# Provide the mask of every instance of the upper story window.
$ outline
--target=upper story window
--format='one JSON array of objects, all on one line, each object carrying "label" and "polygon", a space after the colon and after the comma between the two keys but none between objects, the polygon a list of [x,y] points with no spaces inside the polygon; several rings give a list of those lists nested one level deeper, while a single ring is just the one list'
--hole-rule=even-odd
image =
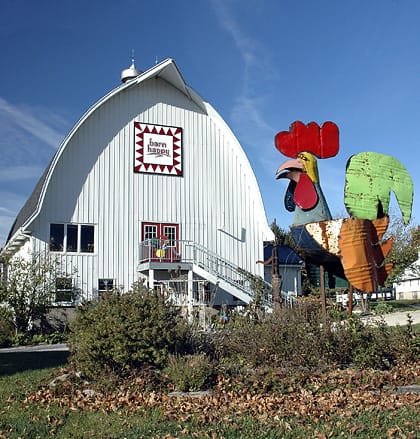
[{"label": "upper story window", "polygon": [[52,223],[50,226],[50,231],[49,250],[51,251],[73,253],[94,253],[94,233],[95,229],[93,225],[69,224]]}]

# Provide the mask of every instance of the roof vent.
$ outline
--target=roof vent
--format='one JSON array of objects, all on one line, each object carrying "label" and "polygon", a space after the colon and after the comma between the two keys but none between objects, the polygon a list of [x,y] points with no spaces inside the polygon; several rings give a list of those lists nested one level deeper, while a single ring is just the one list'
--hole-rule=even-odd
[{"label": "roof vent", "polygon": [[134,53],[134,49],[132,52],[132,62],[130,67],[126,69],[124,69],[121,73],[121,81],[124,83],[138,76],[141,72],[140,72],[135,68]]}]

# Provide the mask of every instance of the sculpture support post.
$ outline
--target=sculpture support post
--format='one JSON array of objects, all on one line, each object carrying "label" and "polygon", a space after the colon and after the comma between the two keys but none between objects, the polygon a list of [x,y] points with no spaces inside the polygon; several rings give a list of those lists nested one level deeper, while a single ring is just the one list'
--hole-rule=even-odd
[{"label": "sculpture support post", "polygon": [[350,317],[352,317],[353,307],[353,287],[350,283],[349,287],[348,304],[348,313]]},{"label": "sculpture support post", "polygon": [[272,277],[273,299],[273,311],[277,313],[280,309],[281,303],[281,280],[279,272],[279,266],[277,248],[277,239],[273,247],[272,254]]},{"label": "sculpture support post", "polygon": [[326,319],[327,315],[326,310],[326,306],[325,285],[325,275],[324,277],[325,272],[324,268],[321,264],[320,269],[320,290],[321,296],[322,316],[322,320],[324,330],[326,327]]}]

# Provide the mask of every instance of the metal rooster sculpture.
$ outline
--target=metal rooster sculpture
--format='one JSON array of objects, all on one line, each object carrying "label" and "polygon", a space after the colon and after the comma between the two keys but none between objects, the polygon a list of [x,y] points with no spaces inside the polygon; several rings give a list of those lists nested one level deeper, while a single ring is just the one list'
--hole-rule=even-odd
[{"label": "metal rooster sculpture", "polygon": [[285,195],[285,206],[287,210],[295,212],[293,224],[290,226],[292,235],[299,252],[307,261],[323,267],[329,272],[345,279],[354,287],[365,292],[373,292],[383,285],[393,265],[384,262],[392,246],[392,238],[383,239],[389,223],[388,211],[391,191],[395,193],[406,225],[410,221],[413,197],[413,186],[412,179],[403,165],[396,159],[387,155],[371,152],[363,152],[350,157],[347,163],[344,203],[351,218],[333,219],[321,188],[318,172],[317,158],[323,159],[335,156],[339,149],[339,131],[337,125],[332,122],[325,122],[321,127],[313,121],[307,125],[299,121],[292,123],[289,131],[279,132],[275,138],[275,146],[283,154],[292,158],[278,168],[276,178],[289,178],[290,182]]}]

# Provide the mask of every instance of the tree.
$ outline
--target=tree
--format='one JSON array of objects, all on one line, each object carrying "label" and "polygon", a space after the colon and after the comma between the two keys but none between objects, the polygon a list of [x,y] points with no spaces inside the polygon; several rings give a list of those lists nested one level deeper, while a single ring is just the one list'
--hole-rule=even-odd
[{"label": "tree", "polygon": [[389,255],[388,254],[387,262],[393,262],[393,267],[387,280],[387,285],[392,285],[393,282],[399,282],[407,269],[411,269],[415,273],[420,274],[420,268],[414,264],[418,260],[420,247],[420,226],[416,225],[411,225],[405,226],[401,219],[392,223],[390,233],[393,237],[393,245]]},{"label": "tree", "polygon": [[275,218],[273,222],[270,226],[270,227],[273,232],[275,236],[275,243],[278,245],[286,245],[290,247],[295,250],[296,247],[291,233],[290,231],[286,231],[277,225]]},{"label": "tree", "polygon": [[17,333],[24,333],[28,332],[31,322],[44,316],[49,306],[53,301],[55,292],[55,282],[58,275],[59,277],[59,266],[57,261],[40,254],[35,254],[26,259],[19,257],[13,259],[8,265],[7,278],[0,283],[0,302],[3,302],[11,311],[15,327]]}]

